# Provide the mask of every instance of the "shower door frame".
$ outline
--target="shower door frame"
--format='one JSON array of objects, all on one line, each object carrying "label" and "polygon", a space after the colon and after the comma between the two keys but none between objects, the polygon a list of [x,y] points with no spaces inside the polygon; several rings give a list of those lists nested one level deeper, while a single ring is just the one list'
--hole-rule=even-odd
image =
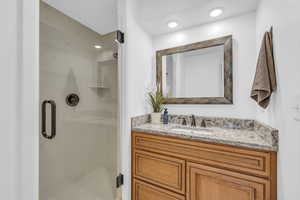
[{"label": "shower door frame", "polygon": [[[20,157],[18,158],[19,164],[18,184],[16,187],[19,192],[17,195],[17,200],[39,200],[39,151],[40,117],[39,68],[39,29],[40,19],[39,14],[40,4],[39,0],[27,0],[24,4],[21,0],[17,3],[19,14],[17,24],[19,29],[18,38],[19,38],[18,45],[19,49],[18,54],[20,59],[19,64],[20,68],[19,75],[19,86],[18,91],[20,100],[19,109],[19,125],[20,139],[19,143]],[[127,159],[122,159],[124,152],[128,151],[128,144],[131,141],[127,141],[128,132],[126,135],[127,119],[125,101],[125,88],[126,84],[125,79],[125,70],[122,66],[125,64],[124,45],[120,45],[119,49],[118,72],[118,97],[119,101],[118,106],[119,115],[118,124],[118,156],[118,165],[120,173],[127,172],[130,168],[124,160],[129,160]],[[126,183],[126,187],[122,188],[122,199],[127,200],[131,185]],[[119,29],[122,30],[123,20],[120,16],[119,19]],[[122,2],[118,0],[118,9],[122,3]],[[126,142],[121,142],[125,140]]]}]

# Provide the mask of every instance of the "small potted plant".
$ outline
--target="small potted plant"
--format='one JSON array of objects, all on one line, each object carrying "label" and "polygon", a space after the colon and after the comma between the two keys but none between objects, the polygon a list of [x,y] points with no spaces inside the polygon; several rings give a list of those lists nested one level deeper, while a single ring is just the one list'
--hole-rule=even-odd
[{"label": "small potted plant", "polygon": [[161,113],[163,109],[163,105],[164,99],[163,95],[160,89],[155,90],[157,91],[153,91],[148,93],[149,99],[149,101],[153,109],[153,113],[151,113],[151,122],[154,124],[160,124],[161,120]]}]

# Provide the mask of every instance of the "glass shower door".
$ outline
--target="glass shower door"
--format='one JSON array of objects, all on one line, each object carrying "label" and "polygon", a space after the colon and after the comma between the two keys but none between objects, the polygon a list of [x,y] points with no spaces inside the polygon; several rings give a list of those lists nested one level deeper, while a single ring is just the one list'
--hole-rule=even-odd
[{"label": "glass shower door", "polygon": [[117,142],[118,90],[117,73],[118,69],[116,55],[118,45],[114,42],[115,33],[101,35],[95,32],[46,4],[41,2],[40,15],[40,89],[41,119],[40,150],[40,200],[117,200],[115,180],[117,175]]}]

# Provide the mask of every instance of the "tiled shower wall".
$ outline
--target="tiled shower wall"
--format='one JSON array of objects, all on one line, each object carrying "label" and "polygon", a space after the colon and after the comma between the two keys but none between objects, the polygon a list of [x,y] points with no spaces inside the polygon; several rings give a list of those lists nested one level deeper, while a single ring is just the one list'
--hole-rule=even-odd
[{"label": "tiled shower wall", "polygon": [[[51,141],[40,136],[40,199],[49,200],[80,199],[114,199],[115,178],[117,165],[117,125],[117,61],[112,57],[116,49],[114,42],[114,33],[102,36],[44,3],[41,3],[40,40],[40,101],[51,99],[56,101],[57,111],[57,136]],[[80,101],[77,107],[69,107],[65,101],[66,96],[71,93],[79,94]],[[101,45],[102,49],[95,49],[93,45]]]}]

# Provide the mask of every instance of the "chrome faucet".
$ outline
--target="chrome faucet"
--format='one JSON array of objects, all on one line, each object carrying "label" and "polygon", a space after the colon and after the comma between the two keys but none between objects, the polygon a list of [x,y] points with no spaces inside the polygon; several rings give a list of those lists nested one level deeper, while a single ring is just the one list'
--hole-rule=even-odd
[{"label": "chrome faucet", "polygon": [[206,128],[207,127],[206,123],[207,122],[203,119],[201,123],[201,127]]},{"label": "chrome faucet", "polygon": [[192,120],[191,123],[191,127],[196,127],[196,120],[194,115],[191,116]]},{"label": "chrome faucet", "polygon": [[182,125],[186,126],[187,124],[187,122],[185,118],[182,118]]}]

